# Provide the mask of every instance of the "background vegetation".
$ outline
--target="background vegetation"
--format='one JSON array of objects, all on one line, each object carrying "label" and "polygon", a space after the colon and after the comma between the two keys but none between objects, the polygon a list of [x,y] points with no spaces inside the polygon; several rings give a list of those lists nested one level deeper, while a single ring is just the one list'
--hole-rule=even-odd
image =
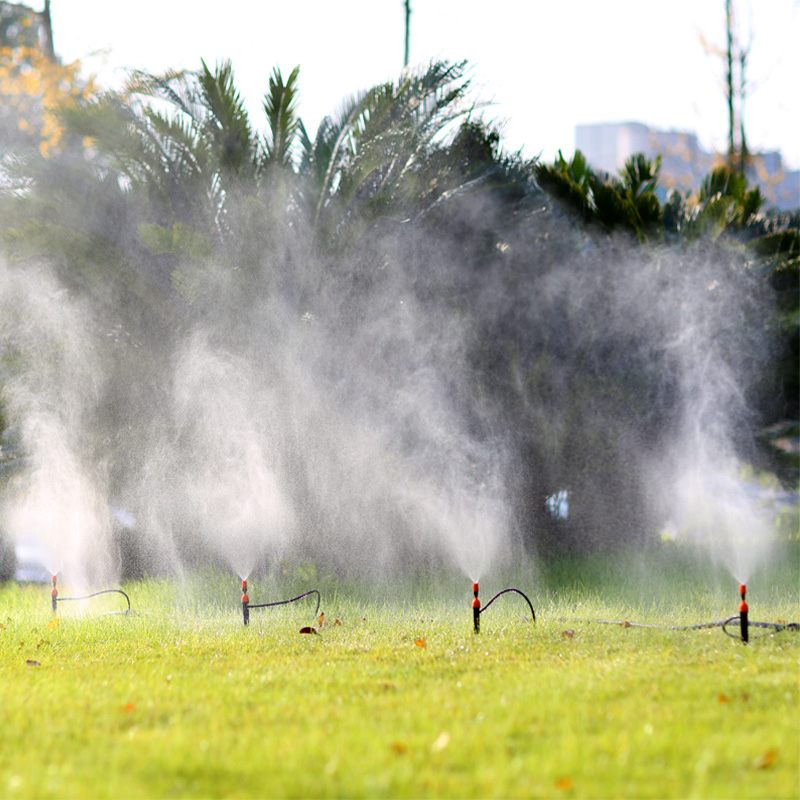
[{"label": "background vegetation", "polygon": [[[18,105],[18,134],[2,161],[2,241],[7,261],[20,269],[46,261],[71,296],[91,304],[98,328],[107,332],[104,359],[112,365],[86,452],[109,464],[109,494],[124,495],[131,461],[146,428],[161,419],[166,372],[152,353],[165,353],[200,323],[214,331],[215,346],[247,348],[271,366],[269,353],[312,320],[321,321],[365,358],[370,323],[385,317],[384,298],[406,296],[423,317],[457,316],[467,349],[469,396],[454,386],[454,405],[477,442],[498,443],[512,454],[509,485],[513,524],[525,549],[542,554],[611,551],[655,542],[664,517],[644,478],[648,460],[675,436],[687,411],[677,387],[681,367],[665,349],[655,350],[647,298],[658,298],[665,318],[675,297],[692,297],[716,326],[709,334],[716,372],[737,380],[738,407],[727,410],[737,455],[795,488],[798,456],[772,446],[797,433],[800,216],[765,212],[760,195],[729,167],[714,171],[697,197],[658,193],[658,164],[637,156],[616,176],[597,174],[579,152],[548,165],[504,153],[499,133],[483,121],[471,98],[465,64],[435,63],[348,98],[311,133],[294,111],[302,74],[274,70],[264,94],[264,121],[250,120],[237,90],[231,63],[157,76],[134,72],[121,92],[99,92],[69,67],[51,79],[33,49],[9,49],[3,87],[12,95],[41,96],[37,133],[29,143],[25,103]],[[302,479],[291,490],[310,527],[320,532],[320,518]],[[375,375],[385,397],[403,388],[389,356]],[[6,460],[25,455],[17,427],[6,425],[2,447]],[[2,379],[11,380],[26,357],[12,341],[4,354]],[[547,502],[565,490],[570,494],[569,518],[554,516]],[[156,568],[142,547],[128,555],[128,571]],[[64,93],[54,136],[51,89],[53,79]],[[251,305],[251,298],[281,298],[280,313]],[[568,263],[574,284],[558,283]]]}]

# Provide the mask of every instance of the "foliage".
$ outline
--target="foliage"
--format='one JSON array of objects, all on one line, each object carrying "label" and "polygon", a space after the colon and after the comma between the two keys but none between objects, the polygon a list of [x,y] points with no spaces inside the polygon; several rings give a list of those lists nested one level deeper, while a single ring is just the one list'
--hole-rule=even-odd
[{"label": "foliage", "polygon": [[7,154],[36,148],[45,158],[64,146],[64,128],[58,117],[58,110],[65,105],[74,105],[95,95],[96,89],[93,79],[83,79],[80,74],[82,64],[78,61],[65,65],[52,61],[38,47],[4,46],[0,48],[0,139]]},{"label": "foliage", "polygon": [[[759,402],[764,426],[789,410],[798,367],[785,359],[776,375],[762,340],[765,328],[797,346],[797,219],[760,216],[761,197],[738,175],[722,169],[711,174],[696,199],[674,194],[662,205],[658,198],[659,161],[633,156],[616,177],[594,172],[581,153],[548,166],[503,153],[499,132],[481,120],[470,97],[466,64],[437,62],[346,98],[311,136],[297,115],[300,70],[272,71],[263,100],[263,134],[248,115],[229,61],[210,68],[203,61],[195,72],[132,73],[122,92],[93,95],[61,108],[65,140],[92,143],[46,159],[36,154],[18,164],[17,183],[3,198],[5,254],[18,266],[45,258],[73,297],[91,303],[112,379],[94,427],[108,447],[114,489],[125,491],[130,452],[138,452],[137,430],[185,444],[188,425],[168,402],[175,361],[200,336],[262,389],[258,408],[247,412],[257,429],[280,429],[279,461],[302,519],[302,546],[324,550],[325,530],[343,527],[333,511],[327,518],[318,462],[358,484],[349,446],[362,426],[374,433],[388,473],[402,463],[416,480],[446,483],[466,459],[479,475],[470,447],[502,454],[510,504],[511,527],[526,549],[551,554],[597,550],[615,552],[651,542],[661,520],[646,470],[667,448],[685,419],[686,372],[697,369],[722,391],[730,380],[738,385],[725,399],[743,452],[752,445],[751,404]],[[705,337],[687,366],[675,345],[688,331]],[[569,492],[570,520],[553,519],[547,498]],[[393,510],[380,519],[389,531],[413,524]],[[417,393],[433,395],[430,407],[408,403]],[[350,490],[340,486],[334,505]],[[309,401],[323,396],[325,409]]]},{"label": "foliage", "polygon": [[642,241],[646,241],[661,224],[661,208],[655,193],[660,165],[660,156],[653,163],[640,154],[631,157],[620,172],[620,178],[601,176],[592,171],[582,153],[577,150],[569,162],[560,153],[553,165],[539,164],[535,171],[537,180],[543,188],[577,214],[586,222],[598,224],[607,231],[615,229],[626,229],[633,232]]},{"label": "foliage", "polygon": [[[772,330],[780,353],[771,377],[766,376],[765,391],[757,403],[766,423],[773,425],[786,418],[797,419],[800,415],[798,408],[800,357],[798,353],[798,310],[800,306],[800,278],[798,274],[798,246],[800,226],[796,214],[761,215],[764,200],[758,188],[749,189],[744,175],[727,165],[718,166],[708,175],[696,197],[687,197],[673,191],[662,206],[657,199],[658,159],[652,163],[640,155],[630,158],[620,173],[620,179],[602,177],[593,172],[579,150],[569,162],[560,154],[553,165],[539,165],[536,170],[537,181],[557,201],[588,224],[590,231],[599,227],[605,235],[618,230],[634,231],[641,241],[662,241],[698,252],[710,242],[720,246],[719,257],[725,259],[734,254],[741,269],[757,271],[763,287],[775,292],[775,302],[763,324],[766,329]],[[794,472],[780,472],[792,484]],[[780,454],[773,452],[773,459],[784,460]]]}]

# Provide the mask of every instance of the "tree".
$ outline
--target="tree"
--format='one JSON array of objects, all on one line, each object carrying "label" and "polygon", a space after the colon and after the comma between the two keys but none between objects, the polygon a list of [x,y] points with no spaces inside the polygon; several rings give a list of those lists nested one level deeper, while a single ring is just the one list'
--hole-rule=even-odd
[{"label": "tree", "polygon": [[3,146],[5,161],[37,148],[44,157],[65,146],[63,127],[58,118],[58,109],[94,95],[96,89],[93,79],[80,76],[81,65],[79,61],[64,65],[56,59],[52,45],[52,28],[49,15],[49,2],[46,2],[44,12],[39,14],[22,5],[2,3],[3,13],[0,17],[0,142]]},{"label": "tree", "polygon": [[660,165],[660,156],[651,161],[641,154],[632,156],[620,171],[620,178],[600,175],[592,171],[581,151],[576,151],[571,161],[567,161],[560,152],[553,165],[539,164],[536,168],[536,178],[542,188],[583,220],[600,226],[606,231],[617,229],[626,229],[634,233],[640,241],[647,241],[648,237],[659,231],[661,220],[661,207],[655,193]]},{"label": "tree", "polygon": [[744,107],[749,88],[746,79],[747,60],[750,52],[750,43],[743,47],[738,30],[734,0],[725,0],[725,18],[726,44],[724,48],[716,47],[709,43],[701,36],[702,43],[707,52],[720,58],[724,64],[724,94],[728,111],[727,156],[728,166],[744,175],[745,170],[749,163],[749,156],[745,134]]}]

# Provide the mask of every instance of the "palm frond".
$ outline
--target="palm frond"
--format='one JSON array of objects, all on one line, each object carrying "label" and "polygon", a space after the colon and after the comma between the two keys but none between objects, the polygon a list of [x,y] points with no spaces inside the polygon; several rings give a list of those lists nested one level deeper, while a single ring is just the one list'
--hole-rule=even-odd
[{"label": "palm frond", "polygon": [[254,141],[246,109],[235,86],[231,61],[225,61],[212,72],[202,60],[202,68],[198,74],[203,98],[208,112],[205,122],[205,128],[214,145],[217,160],[223,172],[236,177],[253,178],[255,165],[255,152]]},{"label": "palm frond", "polygon": [[265,147],[265,163],[275,166],[284,167],[289,166],[291,159],[291,151],[300,126],[300,121],[296,113],[299,65],[290,74],[285,84],[280,71],[276,66],[269,81],[269,90],[264,100],[263,106],[269,125],[268,136]]}]

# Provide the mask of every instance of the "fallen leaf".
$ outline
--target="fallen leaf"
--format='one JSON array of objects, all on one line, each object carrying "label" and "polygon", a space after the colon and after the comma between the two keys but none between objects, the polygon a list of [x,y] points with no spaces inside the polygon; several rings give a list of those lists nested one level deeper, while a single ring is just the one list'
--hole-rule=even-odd
[{"label": "fallen leaf", "polygon": [[28,666],[40,666],[40,662],[35,660],[29,659],[28,658],[26,662]]},{"label": "fallen leaf", "polygon": [[407,752],[407,745],[404,743],[399,741],[395,741],[391,743],[391,748],[396,754],[401,755]]},{"label": "fallen leaf", "polygon": [[729,703],[730,701],[729,697],[723,694],[719,694],[717,699],[719,703]]},{"label": "fallen leaf", "polygon": [[565,776],[557,779],[554,784],[556,788],[564,791],[569,790],[573,788],[574,784],[573,780],[569,776]]},{"label": "fallen leaf", "polygon": [[426,648],[427,646],[425,637],[418,639],[415,640],[415,645],[422,648]]},{"label": "fallen leaf", "polygon": [[308,626],[301,628],[299,632],[302,634],[317,634],[318,636],[316,628]]},{"label": "fallen leaf", "polygon": [[123,711],[126,713],[131,713],[135,710],[136,706],[136,702],[129,702],[123,707]]},{"label": "fallen leaf", "polygon": [[336,618],[333,625],[338,626],[336,625],[341,626],[342,624],[342,623],[340,619]]},{"label": "fallen leaf", "polygon": [[322,627],[325,618],[325,614],[326,613],[322,612],[319,617],[318,620],[318,627]]},{"label": "fallen leaf", "polygon": [[449,732],[445,730],[440,733],[438,737],[434,741],[431,746],[431,752],[440,752],[448,746],[450,742],[450,736]]},{"label": "fallen leaf", "polygon": [[563,638],[574,638],[575,632],[574,630],[564,630],[561,634]]},{"label": "fallen leaf", "polygon": [[59,625],[60,619],[61,618],[54,618],[49,621],[48,626],[47,626],[49,630],[51,630],[55,628]]},{"label": "fallen leaf", "polygon": [[628,628],[631,627],[631,623],[627,621],[624,621],[620,623],[620,626],[624,628]]},{"label": "fallen leaf", "polygon": [[776,749],[770,749],[754,760],[754,767],[758,769],[766,769],[773,765],[777,759],[778,754]]}]

